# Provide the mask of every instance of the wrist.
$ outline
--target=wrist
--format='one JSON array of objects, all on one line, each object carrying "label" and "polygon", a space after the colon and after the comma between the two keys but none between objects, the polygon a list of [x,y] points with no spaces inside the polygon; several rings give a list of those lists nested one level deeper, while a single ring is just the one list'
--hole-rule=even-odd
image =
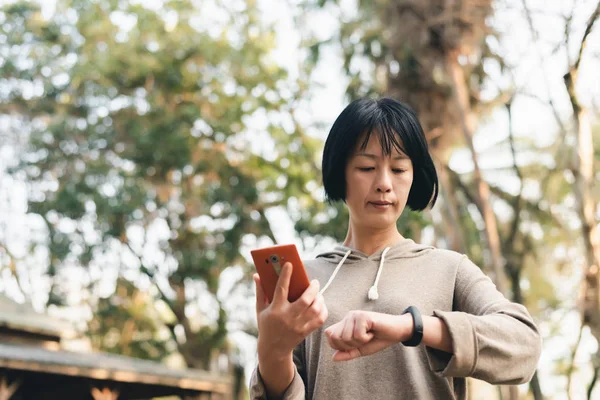
[{"label": "wrist", "polygon": [[282,398],[284,393],[294,379],[294,373],[293,350],[286,355],[280,352],[273,351],[266,346],[261,346],[258,355],[258,367],[257,371],[264,384],[266,394],[266,398],[273,399]]},{"label": "wrist", "polygon": [[281,349],[271,343],[267,343],[263,341],[258,338],[257,345],[257,350],[259,363],[261,362],[274,363],[278,363],[287,361],[289,359],[293,359],[293,350]]},{"label": "wrist", "polygon": [[414,320],[410,314],[404,314],[397,317],[400,319],[400,337],[398,342],[404,342],[412,338],[414,331]]}]

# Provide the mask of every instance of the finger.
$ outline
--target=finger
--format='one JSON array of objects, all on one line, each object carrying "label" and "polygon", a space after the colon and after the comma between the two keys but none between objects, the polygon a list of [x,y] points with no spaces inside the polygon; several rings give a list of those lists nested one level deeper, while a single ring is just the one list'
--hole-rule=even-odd
[{"label": "finger", "polygon": [[328,344],[332,349],[337,350],[341,350],[341,348],[339,348],[337,343],[334,339],[333,337],[333,333],[330,331],[325,331],[325,336],[327,340]]},{"label": "finger", "polygon": [[341,329],[342,326],[343,328],[343,321],[341,321],[334,324],[333,324],[326,329],[324,331],[325,335],[328,337],[332,336],[335,332]]},{"label": "finger", "polygon": [[322,310],[325,306],[323,296],[317,293],[316,297],[310,306],[303,311],[298,317],[303,320],[308,322],[312,320],[320,314]]},{"label": "finger", "polygon": [[251,276],[254,280],[254,285],[256,288],[256,312],[258,313],[260,312],[269,306],[269,300],[265,294],[265,292],[262,287],[262,283],[260,281],[260,277],[257,273]]},{"label": "finger", "polygon": [[355,322],[353,335],[353,339],[361,346],[370,341],[374,337],[374,333],[368,331],[368,327],[364,319],[361,319]]},{"label": "finger", "polygon": [[320,286],[318,280],[312,280],[308,288],[304,292],[292,305],[294,311],[300,314],[304,313],[311,306],[315,300],[318,294]]},{"label": "finger", "polygon": [[[356,348],[360,346],[360,344],[354,342],[352,335],[354,326],[354,319],[350,318],[345,318],[343,327],[340,331],[339,338],[334,338],[338,341],[338,345],[341,350],[348,351],[352,349]],[[349,332],[348,337],[344,336],[345,332]]]},{"label": "finger", "polygon": [[292,265],[290,262],[286,262],[283,266],[281,273],[278,279],[277,284],[273,298],[273,303],[283,303],[288,301],[289,286],[292,273]]},{"label": "finger", "polygon": [[259,275],[254,273],[253,278],[255,283],[256,293],[256,309],[257,313],[258,313],[264,310],[268,305],[268,300],[263,290]]},{"label": "finger", "polygon": [[334,329],[328,330],[326,331],[326,335],[328,339],[328,342],[333,349],[338,350],[347,351],[355,347],[350,344],[346,343],[341,337],[346,321],[344,320],[336,324]]},{"label": "finger", "polygon": [[305,312],[300,315],[300,323],[304,323],[304,330],[309,333],[320,327],[324,324],[327,319],[328,315],[327,309],[324,303],[323,295],[318,294],[315,300],[309,308],[305,310]]},{"label": "finger", "polygon": [[353,341],[353,337],[354,333],[356,320],[353,318],[347,318],[342,331],[341,338],[344,342],[350,343]]}]

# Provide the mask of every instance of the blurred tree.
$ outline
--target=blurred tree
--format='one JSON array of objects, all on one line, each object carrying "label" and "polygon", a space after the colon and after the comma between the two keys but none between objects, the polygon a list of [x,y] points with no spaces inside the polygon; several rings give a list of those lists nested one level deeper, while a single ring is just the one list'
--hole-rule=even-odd
[{"label": "blurred tree", "polygon": [[[296,130],[292,118],[293,97],[301,89],[270,57],[275,34],[261,22],[255,1],[239,1],[234,9],[218,3],[196,5],[190,1],[164,1],[156,11],[134,1],[58,0],[55,13],[47,20],[36,3],[18,2],[5,6],[0,13],[0,113],[18,123],[18,131],[27,137],[20,164],[11,172],[29,184],[29,212],[44,219],[47,241],[31,245],[48,249],[48,274],[51,284],[47,304],[68,304],[74,266],[84,267],[83,278],[89,289],[83,297],[89,303],[116,283],[112,276],[153,285],[177,320],[170,332],[188,366],[209,369],[219,351],[227,352],[228,315],[223,293],[219,293],[223,271],[229,266],[248,265],[241,251],[243,241],[264,237],[275,240],[265,213],[271,208],[285,206],[291,196],[301,200],[303,206],[315,200],[306,185],[314,171],[316,148],[320,143]],[[121,330],[121,343],[109,344],[97,336],[94,343],[105,349],[154,358],[165,351],[162,343],[136,343],[135,338],[154,333],[145,310],[153,301],[140,300],[141,293],[132,285],[119,278],[115,296],[100,301],[91,334],[103,335],[110,326]]]},{"label": "blurred tree", "polygon": [[[434,224],[436,235],[453,249],[467,253],[490,273],[499,289],[514,300],[525,304],[535,311],[542,304],[556,304],[557,299],[540,263],[546,260],[556,244],[566,245],[572,232],[557,215],[552,205],[563,201],[568,189],[561,166],[550,169],[544,160],[559,153],[556,145],[543,148],[515,136],[512,131],[511,108],[519,89],[511,78],[511,66],[507,66],[494,43],[496,35],[489,22],[493,14],[493,1],[421,1],[358,1],[358,13],[343,16],[339,32],[324,40],[313,40],[312,46],[318,56],[320,47],[336,42],[340,43],[349,80],[347,92],[350,98],[386,93],[410,104],[418,113],[437,163],[442,188],[438,222]],[[477,154],[472,140],[480,120],[503,107],[509,120],[509,131],[506,139],[491,144],[488,154]],[[473,164],[472,173],[459,175],[448,166],[454,150],[466,146],[471,152]],[[513,165],[494,171],[482,171],[478,160],[501,150],[512,155]],[[495,86],[486,73],[484,65],[492,63],[513,86],[495,88],[495,98],[484,100],[481,93],[485,87]],[[517,194],[502,185],[491,185],[484,178],[484,173],[515,177],[519,185]],[[544,196],[548,187],[561,188],[542,201],[525,195],[524,186],[538,184]],[[535,399],[543,398],[537,374],[530,385]],[[526,166],[516,161],[519,152],[531,152],[533,161]],[[502,396],[515,399],[518,395],[516,386],[503,390]],[[510,211],[501,217],[495,216],[492,206],[500,206]],[[522,286],[525,279],[529,284],[530,299],[523,293]],[[316,6],[329,7],[338,1],[320,1]],[[307,2],[309,10],[315,2]]]},{"label": "blurred tree", "polygon": [[[596,339],[600,344],[600,230],[598,218],[598,197],[593,193],[596,187],[595,162],[595,154],[592,125],[587,107],[583,103],[577,91],[578,77],[584,51],[595,24],[600,17],[600,3],[599,1],[587,21],[582,39],[578,46],[575,59],[571,61],[571,55],[567,52],[567,60],[568,70],[564,76],[564,81],[568,94],[573,114],[575,146],[573,146],[573,155],[570,160],[569,168],[574,177],[573,191],[577,202],[577,210],[580,221],[585,255],[584,278],[582,286],[582,327],[587,324]],[[593,375],[592,380],[588,387],[587,394],[588,399],[592,399],[592,394],[600,372],[600,350],[592,357]],[[571,33],[567,22],[565,41],[565,45],[568,49]]]},{"label": "blurred tree", "polygon": [[141,290],[128,280],[119,277],[115,292],[108,297],[99,299],[92,319],[89,323],[89,329],[88,334],[94,348],[113,353],[133,357],[161,361],[167,355],[173,352],[174,341],[169,340],[170,336],[168,329],[168,317],[161,315],[157,311],[151,295]]},{"label": "blurred tree", "polygon": [[[454,250],[465,251],[467,246],[460,228],[456,191],[445,170],[453,150],[467,142],[471,150],[475,167],[472,179],[477,190],[474,194],[477,206],[485,222],[482,233],[489,250],[488,264],[498,286],[505,293],[506,289],[497,225],[491,207],[487,183],[482,179],[472,141],[476,113],[486,112],[491,107],[478,99],[486,76],[482,67],[484,59],[502,60],[488,48],[485,38],[493,33],[484,21],[491,15],[491,1],[477,2],[463,1],[450,3],[441,1],[417,2],[399,2],[383,0],[375,2],[358,2],[360,11],[355,18],[345,18],[336,39],[341,45],[344,58],[344,67],[350,79],[347,91],[350,98],[383,93],[407,102],[417,111],[440,171],[444,208],[441,213],[445,229],[445,235]],[[322,42],[315,42],[312,47],[318,48],[332,39]]]}]

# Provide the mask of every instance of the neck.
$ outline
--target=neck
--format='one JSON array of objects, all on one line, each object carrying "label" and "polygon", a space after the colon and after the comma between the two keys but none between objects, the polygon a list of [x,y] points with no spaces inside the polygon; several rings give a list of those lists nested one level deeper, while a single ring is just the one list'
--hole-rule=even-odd
[{"label": "neck", "polygon": [[354,224],[350,221],[346,238],[343,244],[347,247],[357,250],[368,255],[370,255],[388,246],[395,244],[404,239],[404,238],[398,231],[395,225],[383,230],[377,229],[370,229],[362,227],[358,228],[353,226]]}]

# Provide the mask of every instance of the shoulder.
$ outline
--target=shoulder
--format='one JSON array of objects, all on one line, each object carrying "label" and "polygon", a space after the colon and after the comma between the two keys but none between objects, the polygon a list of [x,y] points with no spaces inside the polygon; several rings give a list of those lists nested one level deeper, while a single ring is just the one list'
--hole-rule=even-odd
[{"label": "shoulder", "polygon": [[481,269],[471,261],[467,255],[456,251],[445,249],[430,247],[428,251],[417,257],[411,261],[414,265],[418,267],[433,280],[440,280],[457,284],[461,281],[472,279],[477,277],[481,277],[482,273]]},{"label": "shoulder", "polygon": [[490,277],[485,274],[481,267],[476,264],[465,254],[450,250],[434,248],[430,253],[432,258],[429,263],[445,270],[448,277],[451,274],[454,278],[455,284],[459,289],[461,288],[468,287],[474,283],[482,281],[491,281]]},{"label": "shoulder", "polygon": [[333,264],[321,259],[318,258],[314,259],[303,259],[302,261],[308,275],[310,279],[318,279],[326,277],[331,273],[330,268],[327,267]]},{"label": "shoulder", "polygon": [[482,271],[481,267],[476,264],[465,254],[450,250],[440,249],[434,249],[432,256],[436,258],[436,264],[445,266],[443,268],[451,269],[456,278],[457,281],[467,281],[485,278],[488,276]]},{"label": "shoulder", "polygon": [[447,268],[449,267],[457,269],[463,264],[465,259],[469,259],[466,255],[452,250],[431,247],[429,251],[424,254],[423,256],[428,258],[429,261],[436,265],[441,265]]}]

